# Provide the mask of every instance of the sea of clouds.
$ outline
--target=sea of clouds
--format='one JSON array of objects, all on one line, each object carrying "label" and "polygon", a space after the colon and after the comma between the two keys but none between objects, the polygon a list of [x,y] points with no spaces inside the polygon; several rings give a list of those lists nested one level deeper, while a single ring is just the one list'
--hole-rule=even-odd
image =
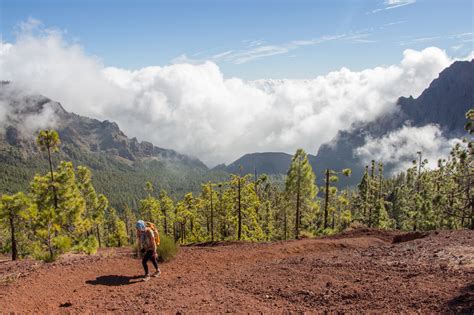
[{"label": "sea of clouds", "polygon": [[[349,130],[352,124],[369,122],[381,116],[395,111],[397,97],[410,95],[417,97],[444,68],[455,62],[442,49],[431,47],[418,51],[406,49],[399,63],[358,71],[345,68],[307,80],[264,80],[249,81],[234,77],[226,78],[217,64],[209,61],[198,64],[173,64],[165,66],[152,66],[132,71],[115,67],[105,67],[97,57],[89,55],[78,44],[68,42],[61,32],[43,28],[30,22],[20,29],[14,43],[0,42],[0,80],[10,80],[22,91],[41,94],[61,103],[66,110],[95,118],[116,121],[128,136],[149,141],[160,147],[169,148],[197,157],[210,166],[231,162],[247,152],[280,151],[292,153],[299,147],[314,155],[321,145],[333,139],[339,130]],[[360,149],[359,155],[373,154],[380,161],[386,157],[375,148],[391,140],[390,135],[387,140],[367,139],[374,143]],[[431,127],[426,129],[408,128],[399,132],[413,134],[409,139],[416,139],[419,132],[430,135],[427,140],[438,138],[440,130]],[[430,152],[433,157],[444,152],[444,146],[423,148],[441,152]],[[4,116],[0,108],[0,125]]]}]

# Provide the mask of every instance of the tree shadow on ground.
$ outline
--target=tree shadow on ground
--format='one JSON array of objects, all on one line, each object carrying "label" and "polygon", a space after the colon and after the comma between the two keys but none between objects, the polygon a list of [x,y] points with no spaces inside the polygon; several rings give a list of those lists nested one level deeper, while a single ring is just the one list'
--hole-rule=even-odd
[{"label": "tree shadow on ground", "polygon": [[473,314],[474,310],[474,283],[470,283],[465,287],[460,290],[460,294],[448,302],[448,306],[449,310],[459,314]]},{"label": "tree shadow on ground", "polygon": [[133,276],[113,275],[105,275],[107,276],[102,276],[98,277],[94,280],[87,280],[86,283],[92,285],[96,285],[117,286],[135,284],[135,283],[140,282],[143,277],[141,276]]}]

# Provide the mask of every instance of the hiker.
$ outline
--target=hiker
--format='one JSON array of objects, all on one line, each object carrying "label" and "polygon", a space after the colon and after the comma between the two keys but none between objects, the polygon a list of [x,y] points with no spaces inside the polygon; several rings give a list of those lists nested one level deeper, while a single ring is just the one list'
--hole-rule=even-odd
[{"label": "hiker", "polygon": [[160,273],[161,273],[158,264],[157,258],[156,242],[154,232],[152,228],[146,226],[145,222],[143,220],[139,220],[136,224],[137,231],[138,247],[142,256],[142,264],[144,269],[145,275],[142,281],[149,281],[150,277],[148,266],[147,263],[150,259],[152,263],[156,270],[152,276],[155,277],[159,277]]}]

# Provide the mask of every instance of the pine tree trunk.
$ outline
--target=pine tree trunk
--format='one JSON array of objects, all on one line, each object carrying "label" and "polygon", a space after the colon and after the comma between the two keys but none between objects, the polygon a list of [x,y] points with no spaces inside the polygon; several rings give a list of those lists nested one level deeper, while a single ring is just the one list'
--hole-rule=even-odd
[{"label": "pine tree trunk", "polygon": [[300,234],[300,203],[301,175],[301,158],[302,157],[298,156],[298,169],[297,186],[297,190],[296,209],[295,228],[295,238],[298,239]]},{"label": "pine tree trunk", "polygon": [[471,220],[470,229],[473,230],[474,230],[474,203],[472,199],[471,202]]},{"label": "pine tree trunk", "polygon": [[210,205],[211,219],[210,217],[211,223],[210,221],[211,229],[211,240],[213,243],[214,239],[214,221],[213,204],[213,197],[212,188],[212,184],[210,184]]},{"label": "pine tree trunk", "polygon": [[130,228],[129,219],[127,215],[125,215],[125,218],[126,232],[128,240],[129,245],[131,242],[131,229],[128,228]]},{"label": "pine tree trunk", "polygon": [[324,220],[324,229],[328,228],[327,227],[328,210],[329,200],[329,173],[330,175],[329,169],[326,169],[326,184],[325,197],[325,201]]},{"label": "pine tree trunk", "polygon": [[103,247],[102,246],[100,234],[99,225],[96,225],[96,229],[97,237],[99,245],[99,248]]},{"label": "pine tree trunk", "polygon": [[168,229],[167,218],[166,208],[163,212],[164,216],[164,232],[167,236],[168,233]]},{"label": "pine tree trunk", "polygon": [[242,223],[241,206],[241,180],[239,176],[238,181],[238,240],[241,240],[241,227]]},{"label": "pine tree trunk", "polygon": [[184,243],[186,236],[186,222],[182,223],[181,227],[182,229],[182,243]]},{"label": "pine tree trunk", "polygon": [[56,188],[54,184],[54,174],[53,170],[52,159],[50,149],[49,145],[48,147],[47,145],[48,159],[50,169],[51,183],[53,190],[54,206],[56,210],[58,207],[58,200]]},{"label": "pine tree trunk", "polygon": [[471,208],[471,213],[470,217],[471,219],[470,229],[473,230],[474,230],[474,200],[472,199],[471,192],[471,175],[468,175],[467,192],[467,200],[469,201]]},{"label": "pine tree trunk", "polygon": [[335,225],[335,211],[333,211],[332,214],[332,228],[334,231]]},{"label": "pine tree trunk", "polygon": [[50,256],[51,261],[53,260],[53,256],[54,256],[53,250],[51,242],[51,235],[50,228],[50,224],[48,224],[48,236],[47,243]]},{"label": "pine tree trunk", "polygon": [[13,213],[11,211],[10,213],[9,221],[10,225],[11,235],[12,255],[12,259],[13,261],[17,260],[18,253],[17,252],[17,245],[15,235],[15,229],[13,217]]},{"label": "pine tree trunk", "polygon": [[179,240],[179,235],[178,237],[176,226],[177,226],[177,222],[174,222],[173,227],[173,232],[174,238],[176,243],[177,240]]},{"label": "pine tree trunk", "polygon": [[369,209],[369,211],[368,226],[369,228],[372,227],[372,208],[373,206],[372,203]]}]

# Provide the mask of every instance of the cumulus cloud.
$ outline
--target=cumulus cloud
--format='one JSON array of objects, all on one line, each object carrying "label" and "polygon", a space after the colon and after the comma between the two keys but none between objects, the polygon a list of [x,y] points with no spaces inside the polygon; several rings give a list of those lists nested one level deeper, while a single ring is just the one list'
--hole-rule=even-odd
[{"label": "cumulus cloud", "polygon": [[395,102],[399,96],[418,96],[441,71],[453,62],[444,51],[437,48],[428,48],[421,51],[405,50],[399,64],[357,71],[345,68],[308,80],[266,80],[248,81],[237,78],[225,78],[217,64],[209,61],[193,64],[184,62],[165,66],[152,66],[132,71],[113,67],[104,67],[99,59],[89,55],[77,44],[67,42],[60,32],[28,31],[20,33],[15,43],[0,43],[0,79],[12,81],[26,91],[42,94],[62,103],[66,110],[96,118],[116,121],[127,135],[152,142],[156,145],[196,156],[211,166],[223,162],[228,163],[248,152],[265,151],[280,151],[292,153],[300,146],[311,153],[316,153],[320,145],[329,141],[341,130],[349,130],[352,123],[364,123],[395,110]]},{"label": "cumulus cloud", "polygon": [[359,156],[364,164],[368,165],[371,160],[383,161],[386,164],[395,167],[392,171],[395,174],[406,169],[411,166],[413,160],[417,160],[417,152],[422,152],[422,158],[428,160],[427,167],[432,168],[436,167],[438,159],[443,158],[447,158],[453,146],[457,143],[461,143],[463,141],[457,138],[449,139],[445,138],[438,125],[429,124],[422,127],[415,127],[405,126],[380,138],[367,137],[363,146],[356,149],[355,154]]}]

